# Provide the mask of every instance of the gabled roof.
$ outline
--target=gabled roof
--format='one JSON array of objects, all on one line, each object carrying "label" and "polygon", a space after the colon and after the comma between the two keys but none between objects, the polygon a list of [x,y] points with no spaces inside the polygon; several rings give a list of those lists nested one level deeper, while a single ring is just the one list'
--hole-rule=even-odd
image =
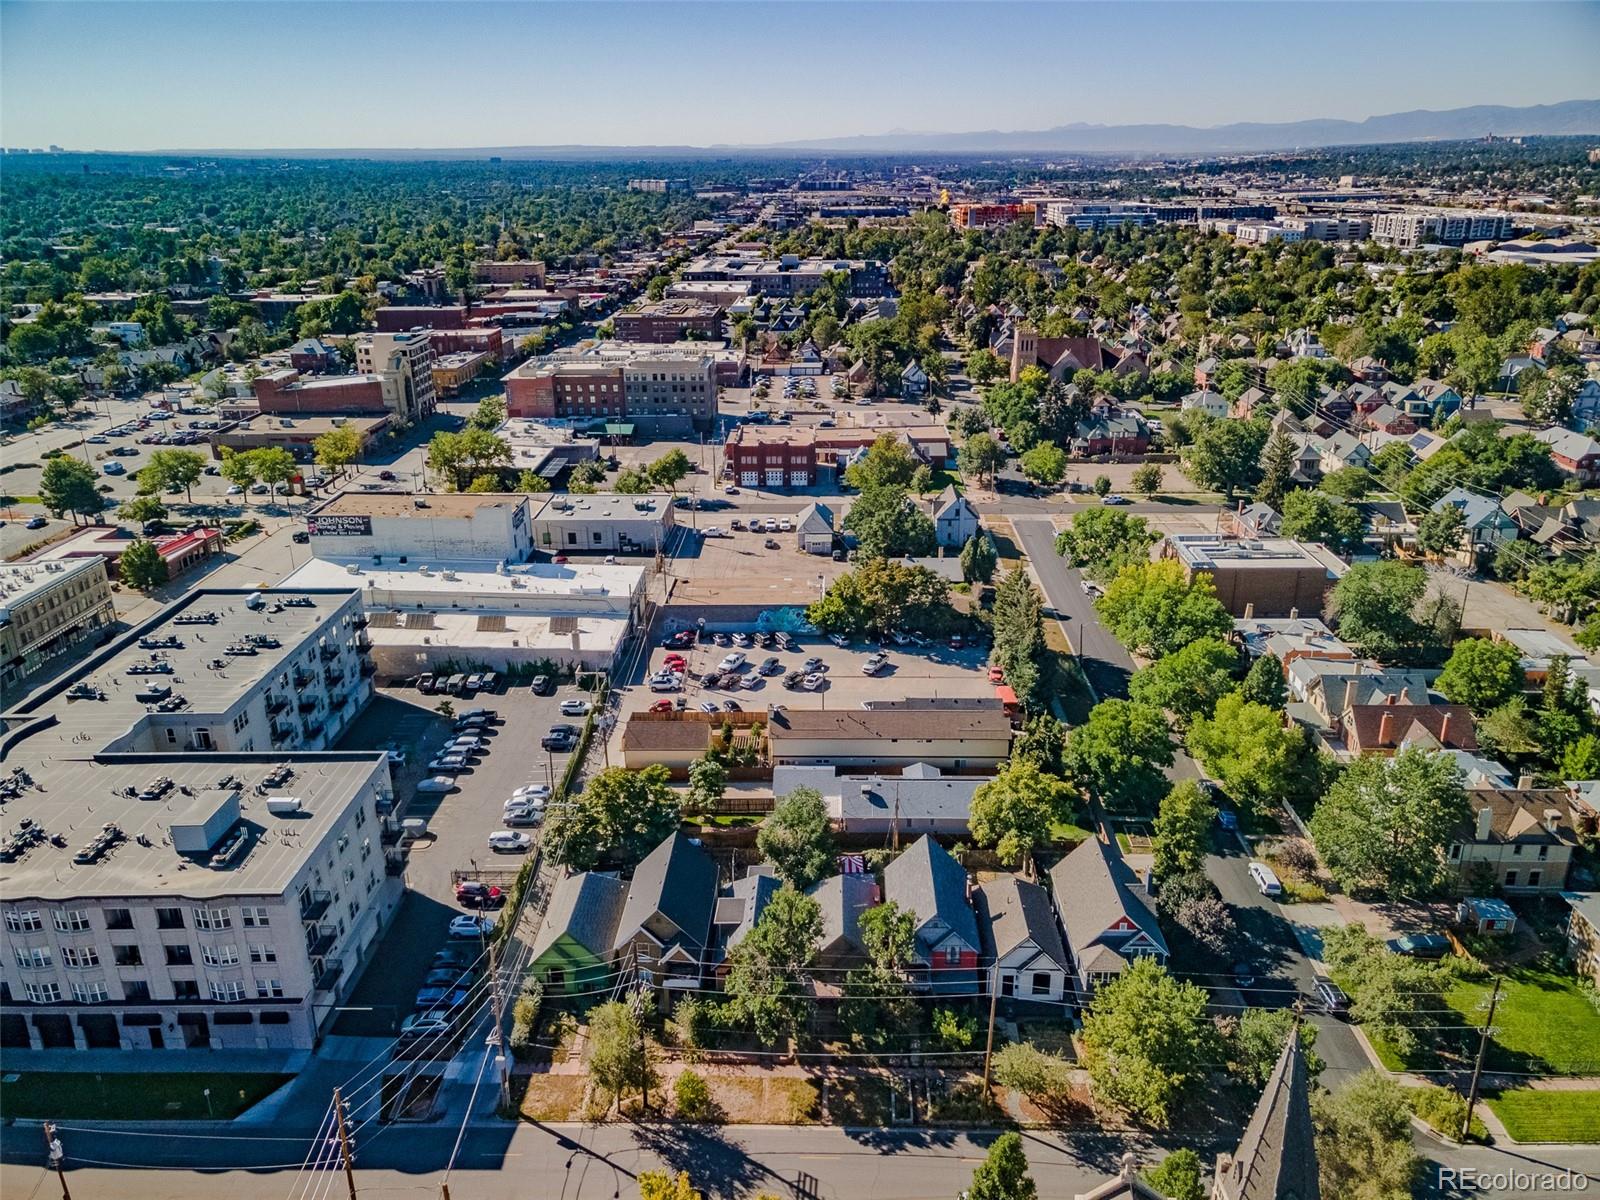
[{"label": "gabled roof", "polygon": [[[1453,835],[1456,841],[1507,844],[1517,843],[1541,845],[1576,844],[1577,836],[1571,818],[1569,793],[1562,789],[1528,789],[1487,787],[1470,789],[1466,795],[1474,816],[1458,826]],[[1485,840],[1477,836],[1477,815],[1485,809],[1491,813],[1489,835]]]},{"label": "gabled roof", "polygon": [[802,509],[797,518],[797,530],[802,533],[831,534],[833,530],[833,517],[830,509],[819,503],[812,502]]},{"label": "gabled roof", "polygon": [[[1375,749],[1397,749],[1403,745],[1474,750],[1478,748],[1471,710],[1463,705],[1449,704],[1433,705],[1427,704],[1379,703],[1353,706],[1344,713],[1345,735],[1350,747],[1359,751]],[[1385,716],[1389,724],[1385,731]]]},{"label": "gabled roof", "polygon": [[938,496],[933,505],[934,520],[944,519],[958,515],[962,509],[975,513],[969,501],[950,484]]},{"label": "gabled roof", "polygon": [[598,958],[608,957],[615,943],[615,932],[628,887],[616,876],[589,871],[566,876],[556,884],[531,949],[532,959],[536,960],[565,935]]},{"label": "gabled roof", "polygon": [[1310,1102],[1310,1083],[1297,1026],[1290,1034],[1234,1154],[1219,1159],[1214,1194],[1215,1200],[1320,1200],[1320,1186]]},{"label": "gabled roof", "polygon": [[931,837],[924,835],[883,869],[885,899],[917,914],[919,944],[923,941],[921,927],[931,920],[939,919],[975,952],[981,945],[975,916],[966,898],[967,875],[964,869]]},{"label": "gabled roof", "polygon": [[714,922],[718,927],[731,926],[722,941],[723,950],[731,951],[757,924],[766,906],[782,886],[781,879],[768,871],[754,871],[724,889],[715,906]]},{"label": "gabled roof", "polygon": [[1021,947],[1031,945],[1064,970],[1069,968],[1069,960],[1058,931],[1055,914],[1046,891],[1038,885],[1008,874],[984,884],[977,893],[978,906],[989,936],[990,948],[998,961]]},{"label": "gabled roof", "polygon": [[863,952],[859,924],[860,914],[879,902],[877,884],[869,874],[841,874],[822,880],[807,890],[807,894],[817,901],[821,911],[822,927],[820,946],[824,951],[835,947],[836,942],[845,941],[854,952]]},{"label": "gabled roof", "polygon": [[698,950],[706,946],[717,892],[717,870],[714,862],[681,833],[673,833],[639,864],[629,885],[627,899],[618,922],[614,945],[618,949],[638,934],[652,917],[659,913],[680,932],[669,941],[686,943]]},{"label": "gabled roof", "polygon": [[1101,937],[1125,917],[1163,953],[1168,951],[1150,899],[1115,845],[1092,836],[1058,862],[1050,872],[1053,899],[1066,934],[1067,944],[1082,971],[1086,958],[1102,947]]}]

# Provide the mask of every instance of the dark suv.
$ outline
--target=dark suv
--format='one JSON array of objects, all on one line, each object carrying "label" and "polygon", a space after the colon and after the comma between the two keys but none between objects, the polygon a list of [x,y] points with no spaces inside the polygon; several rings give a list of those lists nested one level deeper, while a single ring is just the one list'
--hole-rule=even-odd
[{"label": "dark suv", "polygon": [[574,749],[578,741],[579,733],[578,729],[570,724],[553,725],[541,741],[541,747],[547,751],[558,752],[566,752]]}]

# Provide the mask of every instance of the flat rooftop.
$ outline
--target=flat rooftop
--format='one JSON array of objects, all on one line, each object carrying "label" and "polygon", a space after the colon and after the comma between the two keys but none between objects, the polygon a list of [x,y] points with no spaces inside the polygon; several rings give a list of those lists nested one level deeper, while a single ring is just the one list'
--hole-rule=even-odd
[{"label": "flat rooftop", "polygon": [[532,519],[536,521],[573,520],[591,522],[614,520],[629,522],[663,520],[671,511],[671,496],[665,493],[631,495],[625,494],[552,494],[534,513]]},{"label": "flat rooftop", "polygon": [[444,598],[497,600],[506,607],[515,607],[514,600],[531,597],[585,597],[631,596],[642,584],[648,568],[643,564],[533,563],[506,566],[490,559],[451,560],[375,566],[365,556],[341,559],[315,558],[298,568],[284,582],[285,588],[328,589],[338,587],[361,590],[369,607],[386,605],[385,596],[429,594]]},{"label": "flat rooftop", "polygon": [[[5,758],[32,762],[59,755],[83,755],[106,749],[132,731],[152,710],[152,703],[135,698],[147,683],[165,685],[188,702],[175,716],[223,712],[302,649],[303,640],[350,600],[358,588],[342,578],[321,591],[285,588],[260,591],[265,607],[253,611],[245,606],[251,591],[195,591],[97,652],[65,676],[0,715],[8,730],[40,718],[54,718],[54,722],[7,745]],[[106,699],[71,698],[75,686],[97,687]]]},{"label": "flat rooftop", "polygon": [[998,701],[985,708],[912,707],[863,711],[792,708],[780,705],[772,707],[769,738],[775,741],[804,738],[873,739],[883,741],[974,738],[979,739],[1010,739],[1013,729]]},{"label": "flat rooftop", "polygon": [[55,586],[85,571],[91,571],[100,560],[97,556],[61,561],[44,561],[32,563],[0,563],[0,623],[9,620],[11,608],[25,603],[34,595]]},{"label": "flat rooftop", "polygon": [[212,432],[225,435],[231,433],[267,434],[273,433],[320,434],[339,428],[351,428],[364,435],[371,435],[389,424],[390,416],[347,416],[287,414],[275,413],[256,413],[234,427]]},{"label": "flat rooftop", "polygon": [[[196,898],[255,893],[278,896],[289,885],[308,853],[347,811],[351,799],[376,774],[386,787],[387,767],[383,751],[289,754],[94,755],[82,750],[27,767],[36,783],[5,803],[0,846],[8,845],[29,820],[46,834],[11,863],[0,863],[0,889],[9,904],[23,899],[62,900],[149,895]],[[172,826],[202,822],[232,797],[237,797],[243,842],[223,866],[210,867],[209,852],[183,855],[173,845]],[[97,862],[74,861],[110,824],[122,835]],[[266,802],[273,797],[298,797],[302,811],[290,817],[270,814]],[[277,787],[265,787],[264,781],[286,765],[293,773]],[[211,827],[223,837],[211,850],[227,845],[227,827],[220,822]],[[59,835],[67,845],[58,847],[47,839]],[[373,839],[379,835],[376,824],[367,825]]]},{"label": "flat rooftop", "polygon": [[528,498],[520,493],[482,494],[448,493],[370,492],[347,490],[332,497],[312,511],[311,515],[350,515],[418,518],[470,518],[483,509],[514,509]]},{"label": "flat rooftop", "polygon": [[1167,539],[1180,561],[1193,568],[1210,570],[1219,567],[1231,569],[1279,569],[1296,566],[1318,566],[1336,577],[1342,576],[1348,567],[1338,557],[1321,545],[1285,539],[1250,539],[1223,537],[1211,534],[1168,534]]}]

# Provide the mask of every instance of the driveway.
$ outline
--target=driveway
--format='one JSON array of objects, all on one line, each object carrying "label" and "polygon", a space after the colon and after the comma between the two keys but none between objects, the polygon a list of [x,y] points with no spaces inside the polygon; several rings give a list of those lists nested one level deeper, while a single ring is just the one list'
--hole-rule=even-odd
[{"label": "driveway", "polygon": [[1089,596],[1082,590],[1082,575],[1055,551],[1055,528],[1048,518],[1015,518],[1012,523],[1018,544],[1030,561],[1048,603],[1059,618],[1096,699],[1126,698],[1128,681],[1135,667],[1132,657],[1100,622]]}]

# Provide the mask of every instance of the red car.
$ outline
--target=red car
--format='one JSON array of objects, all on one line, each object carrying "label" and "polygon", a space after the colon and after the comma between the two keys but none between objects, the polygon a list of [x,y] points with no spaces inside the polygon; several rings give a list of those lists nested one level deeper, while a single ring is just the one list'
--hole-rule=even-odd
[{"label": "red car", "polygon": [[475,881],[463,881],[456,884],[454,893],[457,902],[468,908],[488,908],[497,907],[502,903],[504,898],[500,888]]},{"label": "red car", "polygon": [[670,712],[673,707],[672,701],[668,699],[662,699],[653,703],[650,707],[649,711],[658,713],[663,712]]},{"label": "red car", "polygon": [[676,654],[668,654],[664,660],[664,665],[668,668],[681,674],[686,672],[687,663],[683,656]]},{"label": "red car", "polygon": [[998,665],[994,665],[989,668],[988,673],[988,680],[992,683],[1002,683],[1004,680],[1004,672],[1002,667]]},{"label": "red car", "polygon": [[559,554],[553,557],[552,562],[558,564],[564,564],[569,561],[566,555]]},{"label": "red car", "polygon": [[695,636],[692,631],[681,631],[670,636],[664,640],[663,645],[669,648],[685,649],[694,646]]}]

